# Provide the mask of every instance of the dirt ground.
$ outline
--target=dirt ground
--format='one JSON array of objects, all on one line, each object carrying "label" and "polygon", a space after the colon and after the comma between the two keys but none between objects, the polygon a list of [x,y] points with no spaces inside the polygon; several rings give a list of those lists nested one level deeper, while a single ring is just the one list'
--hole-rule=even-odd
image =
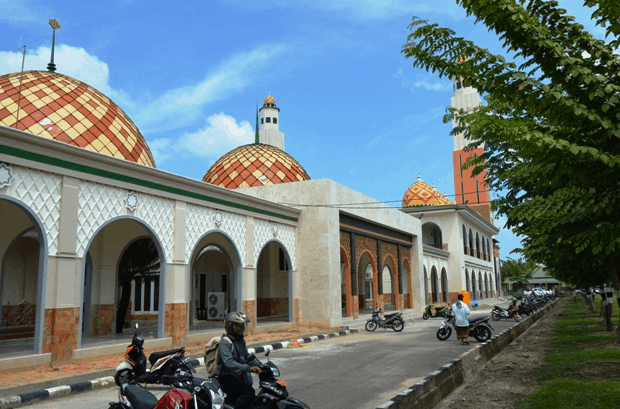
[{"label": "dirt ground", "polygon": [[[123,354],[115,354],[117,355],[104,356],[78,362],[62,364],[58,366],[47,366],[19,372],[10,372],[0,373],[0,384],[3,388],[8,387],[19,386],[27,384],[58,379],[77,375],[87,373],[116,368],[123,359]],[[269,331],[247,336],[246,341],[248,345],[259,343],[272,342],[296,339],[313,334],[333,332],[335,329],[318,328],[310,326],[294,326],[286,331]],[[196,342],[187,344],[185,348],[186,356],[191,356],[197,354],[201,354],[204,350],[206,342]],[[288,347],[308,347],[303,344],[291,343]],[[146,350],[147,355],[152,351]]]},{"label": "dirt ground", "polygon": [[510,409],[515,408],[515,404],[538,389],[538,383],[535,376],[532,376],[531,371],[543,367],[545,351],[551,347],[552,338],[556,327],[556,319],[568,297],[556,304],[552,311],[548,313],[533,325],[500,353],[493,358],[481,371],[466,380],[464,384],[435,406],[435,409],[481,409]]}]

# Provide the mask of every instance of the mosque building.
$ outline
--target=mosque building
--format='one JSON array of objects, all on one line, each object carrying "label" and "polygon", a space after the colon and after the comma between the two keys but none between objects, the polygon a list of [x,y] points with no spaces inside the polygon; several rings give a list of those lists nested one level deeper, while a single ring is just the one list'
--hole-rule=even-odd
[{"label": "mosque building", "polygon": [[[333,328],[374,308],[422,311],[428,302],[439,304],[453,301],[461,288],[474,292],[476,298],[496,298],[501,285],[489,244],[498,230],[469,203],[455,203],[418,178],[403,196],[403,210],[391,207],[327,179],[312,180],[301,164],[285,151],[285,136],[280,130],[280,109],[269,95],[257,114],[255,143],[232,149],[213,164],[200,181],[158,170],[145,138],[121,108],[94,87],[50,69],[0,75],[0,231],[0,306],[0,368],[18,368],[123,352],[129,339],[116,337],[131,323],[139,321],[146,335],[145,348],[152,351],[208,338],[227,311],[244,310],[252,320],[252,332],[266,325],[283,327],[303,323]],[[143,244],[153,256],[131,274],[129,260]]]}]

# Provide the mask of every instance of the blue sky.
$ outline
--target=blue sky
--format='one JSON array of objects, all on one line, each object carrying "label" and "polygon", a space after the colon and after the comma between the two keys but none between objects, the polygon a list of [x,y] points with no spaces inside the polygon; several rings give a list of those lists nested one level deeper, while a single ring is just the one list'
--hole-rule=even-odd
[{"label": "blue sky", "polygon": [[[63,27],[57,31],[55,58],[58,72],[78,78],[105,93],[127,112],[145,136],[160,169],[200,180],[215,160],[234,147],[253,142],[256,105],[271,93],[280,109],[280,130],[286,134],[286,151],[302,164],[312,179],[328,178],[378,200],[399,206],[404,193],[420,173],[423,179],[453,199],[451,125],[442,124],[442,117],[452,94],[451,82],[415,68],[400,52],[409,32],[407,27],[414,15],[439,23],[495,52],[502,52],[498,38],[470,18],[451,0],[215,0],[174,2],[130,0],[98,2],[80,1],[0,0],[0,74],[19,71],[21,63],[20,45],[27,45],[26,69],[45,69],[49,61],[52,32],[47,19],[56,18]],[[559,1],[598,37],[603,33],[589,21],[590,11],[583,8],[581,0]],[[504,229],[498,237],[503,259],[520,241]]]}]

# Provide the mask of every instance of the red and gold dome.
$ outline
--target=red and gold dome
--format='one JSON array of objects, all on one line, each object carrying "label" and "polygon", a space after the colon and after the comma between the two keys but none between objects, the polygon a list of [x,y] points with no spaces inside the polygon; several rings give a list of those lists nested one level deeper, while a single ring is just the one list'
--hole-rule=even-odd
[{"label": "red and gold dome", "polygon": [[454,202],[449,199],[444,195],[418,177],[418,180],[407,189],[403,197],[402,203],[402,207],[419,206],[430,206],[454,204]]},{"label": "red and gold dome", "polygon": [[[155,168],[155,162],[144,138],[134,123],[116,104],[103,94],[87,84],[75,79],[61,74],[44,71],[25,71],[22,76],[19,72],[0,76],[0,125],[14,128],[18,118],[18,100],[20,108],[17,128],[46,138],[53,139],[94,151]],[[21,97],[19,91],[20,87],[21,76]]]},{"label": "red and gold dome", "polygon": [[230,189],[270,185],[291,182],[310,180],[309,176],[302,166],[291,156],[279,148],[270,145],[260,144],[251,144],[238,147],[229,152],[216,161],[203,178],[204,182]]}]

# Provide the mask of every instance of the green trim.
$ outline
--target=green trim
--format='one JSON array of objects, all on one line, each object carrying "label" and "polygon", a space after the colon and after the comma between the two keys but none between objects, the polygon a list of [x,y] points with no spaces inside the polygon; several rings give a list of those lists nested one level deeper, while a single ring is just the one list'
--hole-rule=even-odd
[{"label": "green trim", "polygon": [[446,258],[448,258],[448,255],[445,255],[426,250],[423,249],[423,253],[430,254],[441,257]]},{"label": "green trim", "polygon": [[233,202],[183,190],[160,184],[112,172],[98,169],[91,167],[31,152],[26,151],[16,148],[0,145],[0,153],[54,166],[110,179],[133,184],[165,192],[226,206],[274,217],[294,222],[298,222],[297,218],[276,213]]},{"label": "green trim", "polygon": [[486,269],[492,268],[494,266],[488,267],[490,266],[485,266],[474,263],[468,262],[465,263],[468,264],[473,265],[475,266]]}]

